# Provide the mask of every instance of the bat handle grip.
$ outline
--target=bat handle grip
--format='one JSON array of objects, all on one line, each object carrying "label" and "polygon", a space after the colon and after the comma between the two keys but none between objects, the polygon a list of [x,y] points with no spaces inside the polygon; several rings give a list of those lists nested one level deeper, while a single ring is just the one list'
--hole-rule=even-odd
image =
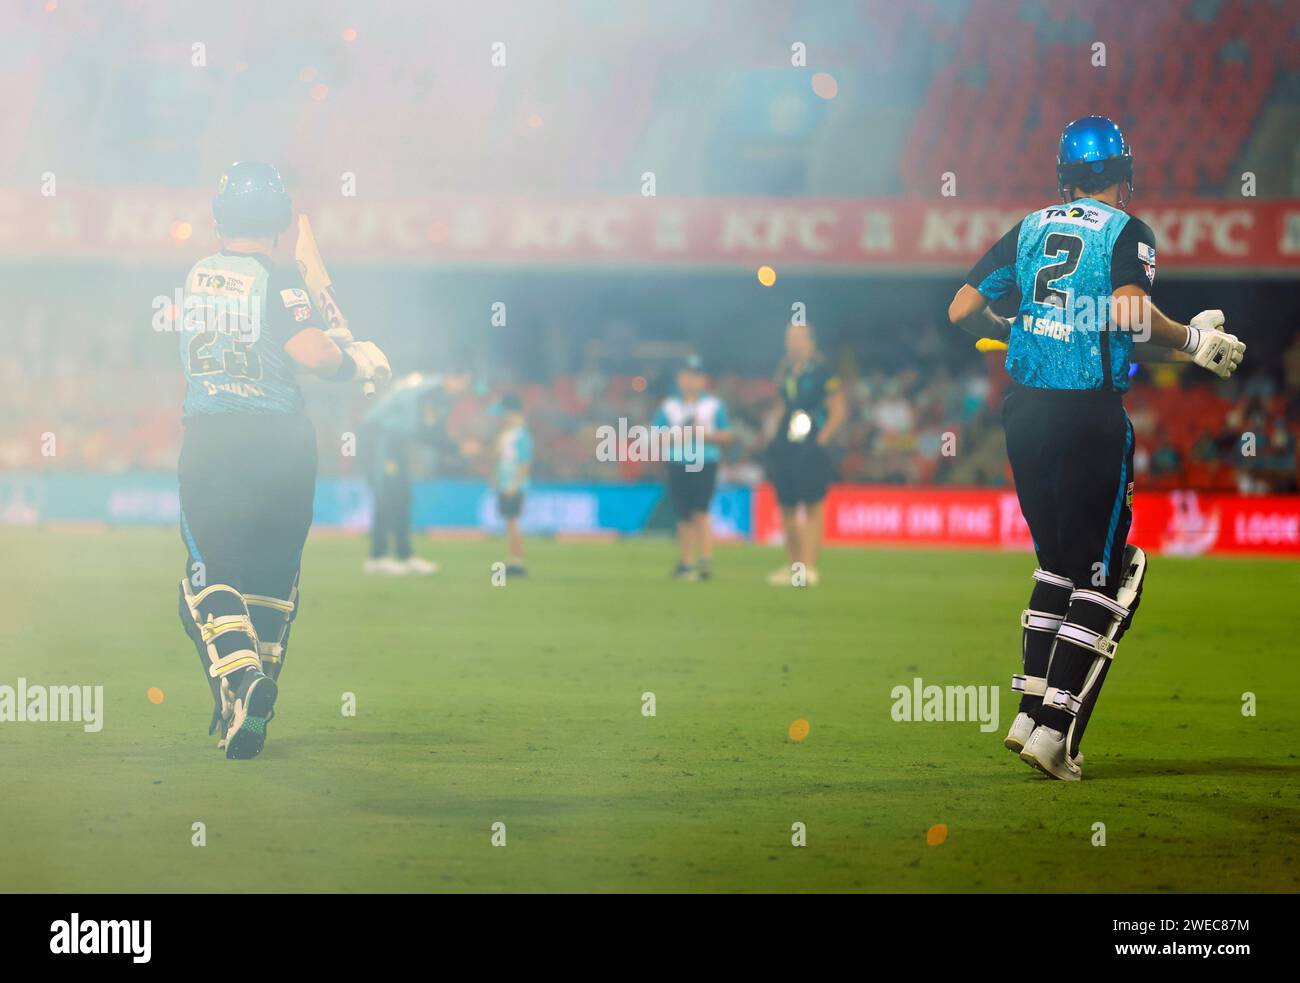
[{"label": "bat handle grip", "polygon": [[368,380],[363,383],[362,391],[367,398],[373,398],[376,393],[376,384],[372,381]]}]

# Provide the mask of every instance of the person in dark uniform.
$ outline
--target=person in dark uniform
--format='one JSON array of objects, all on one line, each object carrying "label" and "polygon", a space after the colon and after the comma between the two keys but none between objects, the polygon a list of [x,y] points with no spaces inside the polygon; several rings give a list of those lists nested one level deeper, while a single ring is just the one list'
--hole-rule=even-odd
[{"label": "person in dark uniform", "polygon": [[789,324],[785,336],[786,355],[778,369],[776,379],[781,402],[776,409],[775,428],[767,448],[766,465],[780,507],[789,566],[779,568],[767,578],[772,586],[815,586],[820,580],[816,567],[823,526],[823,504],[833,473],[828,446],[845,420],[848,411],[839,378],[817,350],[814,332],[809,324]]},{"label": "person in dark uniform", "polygon": [[186,383],[183,438],[179,461],[180,527],[188,555],[186,573],[180,584],[179,616],[196,648],[215,703],[209,733],[220,730],[219,748],[231,759],[252,758],[262,751],[298,601],[299,561],[311,521],[316,475],[316,438],[295,375],[303,370],[331,380],[385,382],[390,372],[384,354],[370,342],[346,341],[340,346],[327,333],[296,268],[278,268],[269,257],[279,233],[290,224],[291,202],[278,172],[266,163],[234,163],[221,178],[214,204],[214,218],[222,249],[193,265],[185,284],[180,352]]},{"label": "person in dark uniform", "polygon": [[[1125,211],[1132,196],[1133,157],[1119,127],[1109,119],[1089,115],[1066,125],[1061,138],[1056,166],[1062,201],[1025,216],[975,265],[949,307],[949,320],[973,335],[1008,340],[1006,368],[1013,381],[1002,404],[1006,443],[1021,508],[1032,535],[1038,561],[1029,608],[1022,613],[1022,673],[1013,677],[1013,689],[1022,693],[1021,708],[1003,744],[1026,762],[1055,779],[1080,780],[1080,742],[1120,638],[1131,623],[1141,595],[1147,560],[1140,549],[1127,545],[1133,485],[1133,431],[1123,405],[1131,355],[1179,349],[1199,365],[1226,379],[1241,361],[1246,346],[1222,331],[1222,311],[1202,311],[1187,326],[1171,320],[1149,301],[1157,263],[1153,230]],[[991,313],[987,303],[1019,293],[1017,316],[1009,322]],[[1143,360],[1168,360],[1158,353]]]}]

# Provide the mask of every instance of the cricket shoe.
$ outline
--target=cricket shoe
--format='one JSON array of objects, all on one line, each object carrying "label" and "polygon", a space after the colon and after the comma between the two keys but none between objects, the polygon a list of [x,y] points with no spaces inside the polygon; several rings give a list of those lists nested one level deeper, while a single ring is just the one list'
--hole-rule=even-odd
[{"label": "cricket shoe", "polygon": [[1050,777],[1065,781],[1081,781],[1082,771],[1077,760],[1070,758],[1067,752],[1066,735],[1055,729],[1040,724],[1032,733],[1020,753],[1021,759]]},{"label": "cricket shoe", "polygon": [[422,576],[427,576],[436,574],[439,570],[439,565],[435,562],[426,560],[417,556],[411,555],[404,563],[404,572],[410,574]]},{"label": "cricket shoe", "polygon": [[698,580],[698,574],[694,567],[687,563],[679,562],[671,573],[674,580],[688,582],[693,582]]},{"label": "cricket shoe", "polygon": [[[1037,725],[1029,714],[1019,712],[1016,717],[1007,735],[1004,739],[1004,746],[1009,750],[1017,754],[1023,749],[1033,731]],[[1082,766],[1085,758],[1081,749],[1072,759],[1076,764]]]},{"label": "cricket shoe", "polygon": [[790,565],[786,565],[772,572],[767,578],[767,582],[770,586],[783,587],[793,586],[793,572]]},{"label": "cricket shoe", "polygon": [[1022,751],[1037,725],[1029,714],[1022,712],[1018,712],[1004,740],[1004,746],[1009,750],[1017,754]]},{"label": "cricket shoe", "polygon": [[219,745],[224,747],[226,759],[252,759],[262,751],[266,738],[268,721],[272,714],[278,691],[276,682],[259,670],[247,669],[236,690],[223,740]]},{"label": "cricket shoe", "polygon": [[405,572],[404,564],[400,561],[387,557],[373,557],[365,560],[363,567],[363,572],[368,575],[378,574],[387,575],[399,575]]}]

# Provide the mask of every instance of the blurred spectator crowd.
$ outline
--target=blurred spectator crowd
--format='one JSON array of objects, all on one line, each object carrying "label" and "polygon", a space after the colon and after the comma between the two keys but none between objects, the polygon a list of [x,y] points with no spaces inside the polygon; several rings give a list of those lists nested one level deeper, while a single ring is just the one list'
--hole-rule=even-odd
[{"label": "blurred spectator crowd", "polygon": [[[858,353],[846,347],[831,353],[849,398],[850,417],[835,443],[840,480],[865,483],[1010,486],[998,409],[1007,378],[997,355],[975,356],[944,342],[943,330],[931,324],[906,333],[888,361],[861,370]],[[130,350],[104,340],[53,352],[31,341],[0,354],[0,469],[11,471],[173,471],[181,435],[182,378],[169,350],[137,361]],[[1158,366],[1137,376],[1127,402],[1135,433],[1135,468],[1139,488],[1189,488],[1253,493],[1297,491],[1297,436],[1300,432],[1300,338],[1298,334],[1284,352],[1279,376],[1259,372],[1219,384],[1186,367]],[[536,479],[585,482],[656,480],[656,464],[643,462],[608,463],[597,460],[598,427],[649,423],[673,376],[666,360],[640,375],[612,374],[595,365],[542,382],[514,383],[504,378],[478,378],[472,390],[454,403],[447,430],[464,453],[424,461],[424,471],[444,477],[486,476],[491,466],[491,450],[498,419],[490,410],[506,387],[521,395],[537,448],[534,472]],[[723,479],[746,484],[762,480],[764,425],[779,397],[773,378],[719,372],[714,376],[715,391],[726,401],[738,438],[723,459]],[[304,385],[319,437],[322,474],[354,474],[356,461],[341,451],[366,405],[352,388],[311,382]]]}]

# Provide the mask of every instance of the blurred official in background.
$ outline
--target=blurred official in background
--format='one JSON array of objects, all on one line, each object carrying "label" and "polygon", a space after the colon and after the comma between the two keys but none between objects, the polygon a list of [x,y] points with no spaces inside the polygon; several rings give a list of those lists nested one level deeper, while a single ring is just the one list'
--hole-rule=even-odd
[{"label": "blurred official in background", "polygon": [[412,499],[411,453],[419,443],[431,447],[436,455],[459,452],[446,427],[453,404],[471,385],[471,374],[466,370],[441,375],[412,373],[399,380],[371,408],[361,423],[360,442],[362,466],[372,491],[374,505],[370,555],[363,567],[365,574],[429,575],[437,573],[437,564],[414,555],[411,547]]},{"label": "blurred official in background", "polygon": [[820,580],[815,566],[823,529],[823,505],[833,472],[828,446],[848,414],[839,378],[817,349],[813,327],[805,324],[789,324],[785,338],[786,355],[775,373],[780,399],[770,419],[766,466],[780,506],[789,566],[776,569],[767,579],[772,586],[815,586]]}]

